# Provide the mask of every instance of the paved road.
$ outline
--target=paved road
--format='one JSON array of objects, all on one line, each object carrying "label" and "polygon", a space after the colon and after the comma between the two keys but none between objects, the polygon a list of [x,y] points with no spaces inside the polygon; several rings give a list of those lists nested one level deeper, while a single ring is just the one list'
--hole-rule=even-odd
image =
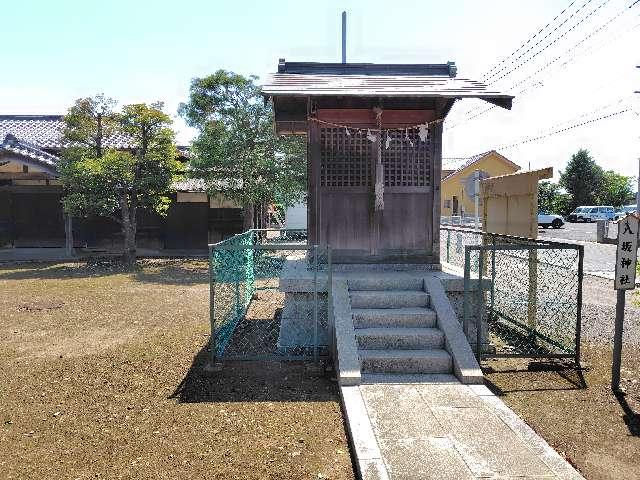
[{"label": "paved road", "polygon": [[560,229],[539,229],[539,239],[545,239],[584,244],[585,259],[584,257],[584,269],[585,273],[609,278],[613,278],[615,267],[615,245],[603,244],[596,243],[596,223],[568,223]]}]

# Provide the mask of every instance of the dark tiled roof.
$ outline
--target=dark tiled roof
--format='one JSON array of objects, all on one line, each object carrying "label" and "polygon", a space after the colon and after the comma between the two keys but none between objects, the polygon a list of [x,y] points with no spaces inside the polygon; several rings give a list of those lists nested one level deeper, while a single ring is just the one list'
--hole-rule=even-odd
[{"label": "dark tiled roof", "polygon": [[[0,138],[4,138],[8,134],[13,135],[20,140],[25,141],[40,148],[51,149],[57,150],[62,148],[62,133],[64,125],[62,119],[62,115],[0,115]],[[123,149],[127,149],[133,147],[128,136],[122,134],[118,134],[106,139],[104,146],[108,148]]]},{"label": "dark tiled roof", "polygon": [[313,62],[288,62],[284,59],[280,59],[278,66],[278,73],[297,74],[319,74],[342,75],[418,75],[441,76],[455,77],[457,73],[457,69],[454,62],[450,62],[443,64],[384,64],[362,63],[335,63]]},{"label": "dark tiled roof", "polygon": [[175,190],[183,192],[207,192],[207,187],[206,183],[204,179],[195,179],[187,178],[174,182],[172,186]]},{"label": "dark tiled roof", "polygon": [[56,172],[56,167],[59,157],[43,150],[32,144],[18,139],[13,134],[7,134],[4,137],[0,146],[0,152],[6,152],[22,156],[43,167],[51,173]]}]

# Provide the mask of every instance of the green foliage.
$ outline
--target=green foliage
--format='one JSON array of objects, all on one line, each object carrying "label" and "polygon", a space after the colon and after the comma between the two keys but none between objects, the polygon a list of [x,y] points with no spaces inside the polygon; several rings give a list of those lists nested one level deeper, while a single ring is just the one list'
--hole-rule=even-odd
[{"label": "green foliage", "polygon": [[[587,150],[581,149],[571,157],[566,169],[560,173],[560,183],[540,182],[538,193],[538,209],[566,215],[581,205],[611,205],[616,208],[634,201],[633,183],[634,179],[610,170],[604,170],[596,163]],[[567,193],[562,193],[561,188],[566,189]]]},{"label": "green foliage", "polygon": [[548,181],[539,181],[538,200],[538,210],[551,213],[566,215],[571,211],[570,205],[571,203],[571,199],[570,195],[562,191],[561,187],[556,183]]},{"label": "green foliage", "polygon": [[221,194],[245,206],[275,201],[288,205],[300,199],[306,190],[306,169],[305,146],[302,138],[275,135],[273,124],[273,112],[271,106],[265,103],[255,82],[257,77],[253,76],[247,77],[223,70],[219,70],[210,76],[193,79],[190,89],[189,101],[180,106],[180,113],[189,125],[198,129],[200,133],[192,145],[195,157],[191,162],[190,176],[205,179],[209,191],[212,195]]},{"label": "green foliage", "polygon": [[602,186],[604,173],[601,167],[597,165],[587,150],[581,148],[577,153],[573,155],[565,170],[560,173],[560,186],[564,188],[571,197],[570,209],[572,210],[578,206],[583,205],[589,205],[598,204],[597,200]]},{"label": "green foliage", "polygon": [[555,199],[560,193],[560,188],[558,184],[547,181],[540,181],[538,187],[538,210],[546,212],[553,212],[553,207]]},{"label": "green foliage", "polygon": [[600,192],[598,196],[598,204],[607,205],[611,205],[615,207],[619,207],[634,202],[635,198],[632,186],[634,181],[633,177],[621,175],[612,170],[603,172],[602,184]]},{"label": "green foliage", "polygon": [[[84,217],[95,215],[110,218],[121,224],[125,238],[125,251],[135,258],[135,239],[137,224],[137,208],[145,208],[164,215],[170,203],[168,195],[181,165],[176,160],[176,151],[170,117],[162,112],[162,103],[125,105],[120,114],[111,110],[115,102],[102,96],[77,100],[64,118],[65,125],[64,134],[66,144],[59,170],[65,193],[63,204],[65,211],[73,216]],[[115,135],[123,136],[130,147],[127,151],[104,148],[104,140]]]},{"label": "green foliage", "polygon": [[594,160],[586,150],[582,149],[573,155],[565,170],[560,175],[560,185],[566,189],[570,197],[569,206],[570,211],[581,205],[608,205],[619,207],[633,201],[634,197],[633,184],[633,177],[621,175],[612,170],[603,170]]},{"label": "green foliage", "polygon": [[102,147],[104,139],[114,135],[117,131],[117,115],[113,109],[116,103],[113,99],[105,97],[102,93],[92,98],[91,97],[78,99],[68,111],[64,118],[65,127],[62,135],[69,144],[94,151],[98,158],[104,153]]}]

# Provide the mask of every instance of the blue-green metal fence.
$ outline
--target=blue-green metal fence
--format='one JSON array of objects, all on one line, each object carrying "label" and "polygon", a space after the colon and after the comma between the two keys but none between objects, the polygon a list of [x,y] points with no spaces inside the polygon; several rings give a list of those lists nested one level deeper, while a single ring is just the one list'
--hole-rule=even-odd
[{"label": "blue-green metal fence", "polygon": [[[215,362],[224,359],[250,360],[269,359],[289,360],[300,359],[318,359],[328,353],[329,330],[327,308],[330,289],[326,289],[327,277],[331,274],[329,249],[307,245],[306,230],[254,229],[209,246],[210,295],[210,312],[211,334],[209,348]],[[285,293],[280,289],[280,281],[288,265],[308,280],[306,291]]]}]

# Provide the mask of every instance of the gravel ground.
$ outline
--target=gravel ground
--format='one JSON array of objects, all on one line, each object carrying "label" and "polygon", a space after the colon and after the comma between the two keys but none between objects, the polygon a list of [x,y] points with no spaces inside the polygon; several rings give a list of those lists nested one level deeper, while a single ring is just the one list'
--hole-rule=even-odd
[{"label": "gravel ground", "polygon": [[[616,299],[616,292],[613,288],[612,281],[588,275],[584,277],[583,288],[582,333],[583,341],[612,344],[613,340]],[[640,346],[640,294],[630,290],[626,295],[624,332],[623,341],[626,345]]]}]

